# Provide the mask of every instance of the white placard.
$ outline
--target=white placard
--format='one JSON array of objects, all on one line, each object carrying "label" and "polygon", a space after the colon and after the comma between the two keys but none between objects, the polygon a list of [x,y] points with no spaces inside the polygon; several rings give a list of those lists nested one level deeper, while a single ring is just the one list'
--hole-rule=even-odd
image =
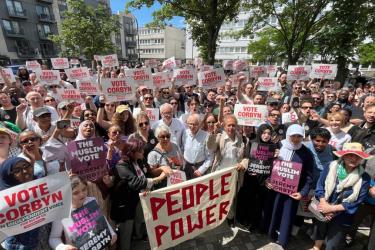
[{"label": "white placard", "polygon": [[[2,68],[1,70],[5,77],[11,81],[12,82],[16,82],[15,77],[13,73],[12,69],[8,68]],[[0,82],[5,83],[4,79],[3,78],[1,73],[0,75]]]},{"label": "white placard", "polygon": [[273,92],[281,91],[281,87],[278,81],[278,78],[276,77],[260,77],[259,76],[258,81],[257,91],[268,91],[266,92],[275,91]]},{"label": "white placard", "polygon": [[113,55],[100,56],[101,61],[102,65],[102,67],[110,68],[113,67],[118,67],[119,65],[117,54],[111,54]]},{"label": "white placard", "polygon": [[217,68],[219,69],[214,69],[206,71],[200,72],[198,72],[198,78],[199,86],[205,89],[212,89],[225,84],[225,78],[224,69],[222,68]]},{"label": "white placard", "polygon": [[101,79],[102,90],[107,102],[115,102],[120,101],[133,100],[135,96],[136,88],[135,84],[132,79],[128,78],[105,78]]},{"label": "white placard", "polygon": [[61,81],[60,72],[57,70],[37,70],[35,73],[41,84],[48,85],[59,85],[60,81]]},{"label": "white placard", "polygon": [[128,78],[132,79],[132,81],[138,86],[142,86],[140,85],[147,86],[148,88],[152,88],[153,87],[153,83],[152,78],[151,68],[141,68],[139,69],[126,69],[125,72],[125,76]]},{"label": "white placard", "polygon": [[268,71],[266,66],[250,66],[249,69],[250,72],[249,73],[250,77],[254,78],[263,77],[268,77]]},{"label": "white placard", "polygon": [[167,72],[159,72],[152,74],[152,76],[153,84],[154,88],[162,89],[163,88],[167,88],[171,86],[171,82],[169,77],[169,73]]},{"label": "white placard", "polygon": [[196,85],[197,78],[195,69],[174,69],[173,72],[173,76],[175,80],[175,84],[176,86],[189,85]]},{"label": "white placard", "polygon": [[256,105],[240,104],[236,104],[234,110],[234,114],[238,121],[238,125],[249,126],[258,126],[266,121],[268,113],[266,105]]},{"label": "white placard", "polygon": [[300,65],[290,65],[288,66],[287,79],[288,81],[303,80],[308,80],[310,79],[311,67],[310,65],[304,65],[306,66]]},{"label": "white placard", "polygon": [[310,78],[327,79],[335,79],[335,78],[337,74],[337,64],[312,64],[311,72],[310,74]]},{"label": "white placard", "polygon": [[65,73],[67,74],[69,80],[73,81],[75,80],[79,80],[86,79],[90,77],[90,75],[89,71],[87,67],[82,67],[78,68],[75,68],[65,69]]},{"label": "white placard", "polygon": [[37,70],[42,70],[41,66],[38,61],[34,60],[30,61],[26,61],[26,67],[27,69],[32,71],[35,72]]},{"label": "white placard", "polygon": [[69,61],[68,58],[51,58],[51,62],[53,67],[53,69],[66,69],[70,67]]}]

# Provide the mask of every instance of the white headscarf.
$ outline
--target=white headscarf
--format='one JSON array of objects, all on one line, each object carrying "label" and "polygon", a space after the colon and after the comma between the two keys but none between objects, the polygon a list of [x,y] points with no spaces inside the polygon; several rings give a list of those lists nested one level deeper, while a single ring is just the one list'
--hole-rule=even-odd
[{"label": "white headscarf", "polygon": [[[88,139],[96,137],[95,134],[95,124],[90,120],[86,120],[82,122],[79,126],[78,130],[78,134],[75,140],[75,141]],[[93,127],[94,132],[92,136],[89,138],[84,137],[82,131],[84,127],[87,123],[91,123]]]},{"label": "white headscarf", "polygon": [[281,141],[282,146],[280,150],[279,157],[281,159],[286,161],[290,161],[292,159],[294,152],[302,147],[302,142],[297,144],[292,143],[290,137],[293,135],[299,135],[303,136],[304,135],[304,131],[303,127],[297,124],[292,124],[294,125],[289,126],[287,130],[286,137],[287,138]]}]

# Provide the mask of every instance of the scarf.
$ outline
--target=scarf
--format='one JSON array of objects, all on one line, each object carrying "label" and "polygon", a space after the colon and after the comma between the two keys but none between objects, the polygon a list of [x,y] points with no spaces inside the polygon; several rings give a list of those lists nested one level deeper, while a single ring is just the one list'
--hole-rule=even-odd
[{"label": "scarf", "polygon": [[94,133],[92,137],[91,138],[93,138],[95,137],[95,124],[90,120],[86,120],[82,122],[79,126],[78,130],[78,134],[75,140],[76,141],[81,140],[90,139],[90,138],[86,138],[83,134],[82,131],[84,127],[85,124],[90,123],[92,124],[94,131]]},{"label": "scarf", "polygon": [[287,161],[291,161],[293,156],[294,152],[302,147],[302,142],[297,144],[292,143],[290,137],[293,135],[299,134],[303,133],[304,130],[300,125],[294,124],[290,126],[289,127],[286,134],[286,139],[282,140],[281,142],[282,146],[280,150],[279,157],[282,160]]},{"label": "scarf", "polygon": [[[339,182],[336,188],[336,192],[339,193],[343,191],[346,188],[352,187],[353,193],[342,201],[345,202],[351,203],[357,200],[359,195],[360,190],[362,185],[362,179],[361,177],[364,172],[364,168],[360,166],[348,174],[346,178]],[[332,162],[329,168],[329,172],[326,178],[325,183],[325,198],[327,201],[332,194],[336,185],[337,175],[337,171],[340,164],[344,164],[341,160],[337,161],[337,160]]]}]

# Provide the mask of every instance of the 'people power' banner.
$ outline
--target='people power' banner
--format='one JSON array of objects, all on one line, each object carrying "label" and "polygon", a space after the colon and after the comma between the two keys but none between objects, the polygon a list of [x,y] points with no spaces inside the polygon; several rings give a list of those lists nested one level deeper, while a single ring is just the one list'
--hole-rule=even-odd
[{"label": "'people power' banner", "polygon": [[231,167],[191,180],[187,181],[154,191],[146,196],[140,195],[141,202],[143,209],[151,249],[167,249],[187,240],[191,239],[203,233],[220,225],[226,218],[232,204],[236,189],[238,174],[235,168]]}]

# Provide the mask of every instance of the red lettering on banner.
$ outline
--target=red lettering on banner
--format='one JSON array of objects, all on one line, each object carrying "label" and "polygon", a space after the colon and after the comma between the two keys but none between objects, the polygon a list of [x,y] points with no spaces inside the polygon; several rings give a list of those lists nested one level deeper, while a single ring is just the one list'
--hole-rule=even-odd
[{"label": "red lettering on banner", "polygon": [[167,232],[168,228],[168,227],[163,225],[159,225],[155,227],[155,234],[157,242],[157,245],[160,246],[161,244],[161,237]]},{"label": "red lettering on banner", "polygon": [[212,200],[213,200],[219,197],[219,194],[214,194],[214,180],[212,179],[210,180],[209,181],[209,199]]},{"label": "red lettering on banner", "polygon": [[150,198],[150,202],[151,206],[153,220],[157,220],[158,218],[158,212],[163,205],[165,204],[166,200],[164,199],[159,198],[155,197],[151,197],[153,198]]},{"label": "red lettering on banner", "polygon": [[198,223],[196,224],[192,224],[191,214],[187,216],[187,221],[188,233],[190,233],[196,229],[201,229],[203,226],[203,218],[202,214],[203,214],[202,210],[199,210],[198,213]]},{"label": "red lettering on banner", "polygon": [[227,215],[229,211],[228,212],[229,206],[229,201],[225,201],[221,203],[220,202],[219,211],[219,220],[222,220],[223,216],[224,218],[226,214]]},{"label": "red lettering on banner", "polygon": [[[30,193],[31,193],[33,198],[38,198],[38,196],[43,196],[49,193],[46,183],[39,184],[41,185],[31,187],[26,190],[22,190],[17,193],[12,193],[11,197],[8,195],[4,196],[4,200],[5,200],[9,207],[13,207],[17,202],[22,203],[27,202],[30,198]],[[38,193],[39,190],[39,195]]]},{"label": "red lettering on banner", "polygon": [[175,209],[173,211],[173,205],[177,205],[178,204],[178,200],[172,200],[172,195],[179,193],[179,191],[178,189],[167,193],[166,194],[167,206],[168,216],[172,215],[181,211],[181,208]]},{"label": "red lettering on banner", "polygon": [[[183,236],[184,235],[183,226],[183,221],[182,217],[171,222],[171,236],[172,240],[175,240]],[[177,224],[179,228],[179,234],[177,234],[176,225]]]},{"label": "red lettering on banner", "polygon": [[203,184],[198,183],[197,185],[196,183],[196,204],[199,205],[201,201],[202,196],[204,193],[208,188],[209,187]]},{"label": "red lettering on banner", "polygon": [[[184,187],[182,190],[183,203],[183,210],[190,209],[188,208],[194,207],[194,193],[193,186],[187,186],[189,187]],[[189,192],[189,196],[188,198],[187,192]],[[190,200],[190,203],[188,203],[188,200]]]},{"label": "red lettering on banner", "polygon": [[209,225],[215,222],[217,220],[214,217],[215,213],[214,213],[210,211],[216,207],[216,204],[213,205],[208,207],[207,206],[206,213],[206,224]]},{"label": "red lettering on banner", "polygon": [[230,191],[228,188],[226,191],[225,187],[228,186],[229,188],[229,182],[226,182],[226,178],[231,176],[233,174],[230,172],[221,176],[221,195],[224,195],[230,192]]}]

